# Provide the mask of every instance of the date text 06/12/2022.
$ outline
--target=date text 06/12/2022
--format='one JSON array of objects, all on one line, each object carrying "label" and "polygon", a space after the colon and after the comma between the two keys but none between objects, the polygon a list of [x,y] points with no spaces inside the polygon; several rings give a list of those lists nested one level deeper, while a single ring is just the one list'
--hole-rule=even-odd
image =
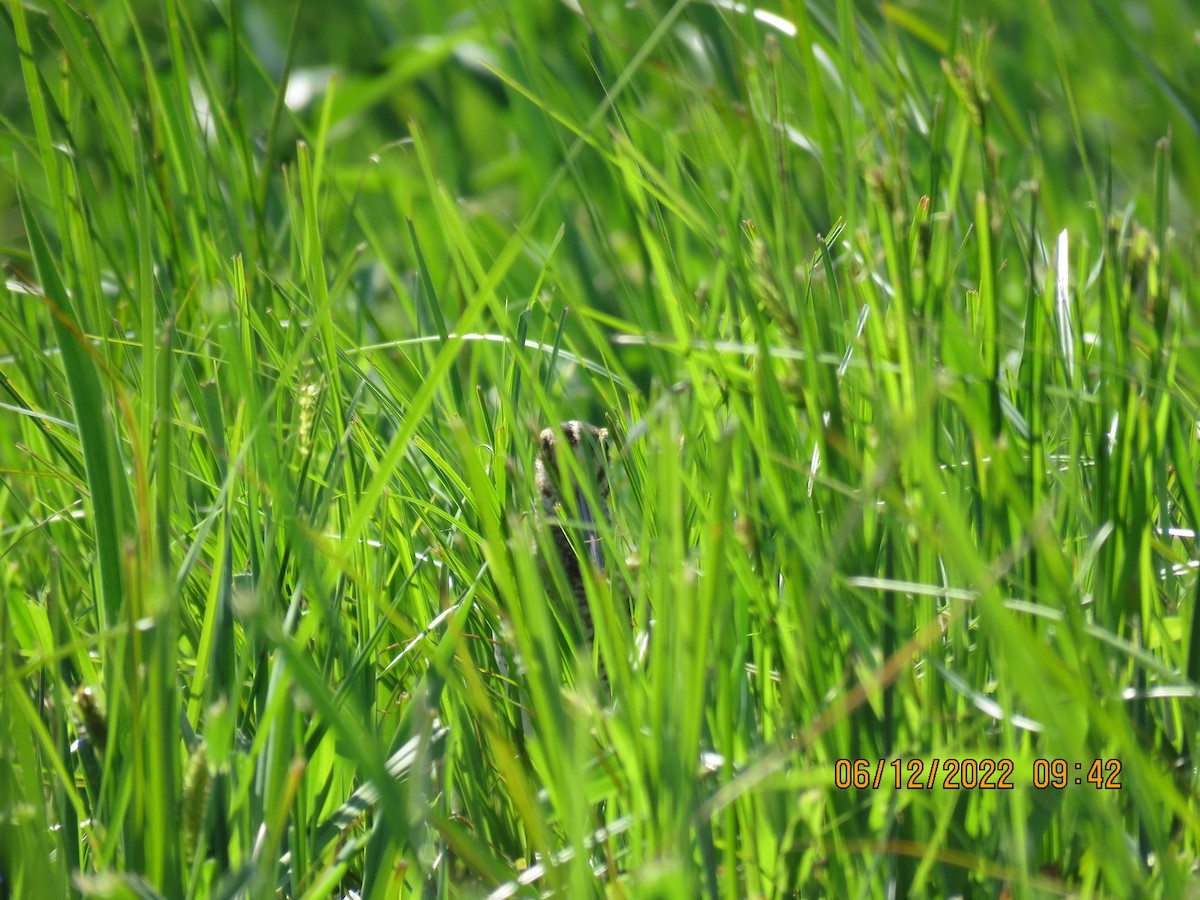
[{"label": "date text 06/12/2022", "polygon": [[[898,790],[931,790],[937,788],[952,790],[1010,790],[1015,788],[1019,765],[1010,758],[941,758],[884,760],[837,759],[834,766],[834,786],[841,789],[880,789],[886,787]],[[1057,758],[1035,758],[1019,767],[1028,766],[1026,783],[1036,788],[1064,789],[1070,786],[1084,786],[1100,790],[1121,790],[1121,761],[1114,758],[1075,762]]]}]

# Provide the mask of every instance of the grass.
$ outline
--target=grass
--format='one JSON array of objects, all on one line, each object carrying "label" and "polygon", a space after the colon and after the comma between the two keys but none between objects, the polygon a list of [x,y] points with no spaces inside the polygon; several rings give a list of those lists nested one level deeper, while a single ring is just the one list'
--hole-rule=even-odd
[{"label": "grass", "polygon": [[[0,309],[0,896],[697,896],[1183,896],[1196,891],[1200,827],[1193,748],[1200,730],[1200,632],[1195,531],[1200,513],[1194,202],[1200,182],[1193,13],[1170,1],[1077,5],[783,2],[764,15],[727,3],[370,3],[331,18],[314,5],[10,3],[0,19],[0,254],[7,260]],[[532,553],[548,539],[531,515],[537,431],[570,417],[608,425],[617,445],[604,579],[588,580],[596,647],[576,646],[574,612]]]}]

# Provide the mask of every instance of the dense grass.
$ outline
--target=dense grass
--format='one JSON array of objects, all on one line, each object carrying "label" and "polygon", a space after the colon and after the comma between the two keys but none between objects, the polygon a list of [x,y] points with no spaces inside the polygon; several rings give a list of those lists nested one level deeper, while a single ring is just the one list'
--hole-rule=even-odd
[{"label": "dense grass", "polygon": [[[529,895],[808,896],[1182,895],[1196,890],[1200,827],[1193,748],[1200,731],[1200,631],[1195,530],[1200,517],[1194,204],[1200,184],[1197,16],[1178,2],[1070,4],[784,2],[766,17],[726,3],[478,2],[289,11],[274,4],[10,3],[0,16],[0,251],[7,260],[0,315],[0,897]],[[570,417],[608,424],[617,442],[605,578],[588,581],[597,646],[576,647],[574,613],[538,563],[532,472],[538,429]],[[946,760],[1011,761],[1011,791],[942,787]],[[1037,760],[1065,760],[1066,787],[1036,787]],[[845,787],[839,760],[858,760],[876,785]],[[934,786],[895,787],[918,764]]]}]

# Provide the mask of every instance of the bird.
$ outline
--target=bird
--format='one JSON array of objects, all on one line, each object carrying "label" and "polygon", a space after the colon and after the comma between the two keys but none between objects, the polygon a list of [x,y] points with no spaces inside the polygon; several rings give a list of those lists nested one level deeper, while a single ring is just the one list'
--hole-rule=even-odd
[{"label": "bird", "polygon": [[[583,639],[590,648],[594,637],[594,625],[584,586],[584,567],[590,564],[599,573],[604,573],[604,559],[601,551],[599,530],[607,521],[606,509],[609,492],[609,433],[607,429],[577,420],[572,420],[541,430],[535,466],[535,479],[542,514],[550,524],[552,542],[562,567],[583,628]],[[586,491],[577,479],[579,475],[593,482],[594,492]],[[570,467],[562,458],[564,452],[574,456],[576,467]],[[602,505],[599,510],[593,508],[589,494]],[[569,531],[578,531],[574,542]]]}]

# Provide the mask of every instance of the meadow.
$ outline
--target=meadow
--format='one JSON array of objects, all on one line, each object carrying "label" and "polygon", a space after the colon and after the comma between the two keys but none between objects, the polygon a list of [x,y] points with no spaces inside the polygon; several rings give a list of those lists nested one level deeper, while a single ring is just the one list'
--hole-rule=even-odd
[{"label": "meadow", "polygon": [[[1196,198],[1200,196],[1200,13],[1180,0],[1053,2],[570,0],[318,3],[7,0],[0,12],[0,897],[1172,897],[1200,895],[1196,746],[1200,731],[1200,461]],[[608,427],[613,446],[599,569],[584,567],[596,641],[585,644],[548,542],[533,476],[541,429],[573,418]]]}]

